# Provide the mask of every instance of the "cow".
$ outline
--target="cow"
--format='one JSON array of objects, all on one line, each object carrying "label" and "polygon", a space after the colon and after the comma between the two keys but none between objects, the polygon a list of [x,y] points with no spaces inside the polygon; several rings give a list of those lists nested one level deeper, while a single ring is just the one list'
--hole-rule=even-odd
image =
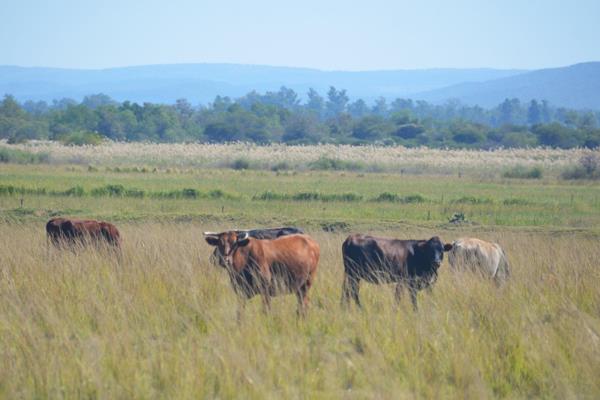
[{"label": "cow", "polygon": [[492,279],[499,286],[509,278],[510,274],[510,266],[505,253],[501,247],[496,243],[489,242],[475,238],[461,238],[453,242],[453,246],[448,256],[449,263],[453,270],[467,270]]},{"label": "cow", "polygon": [[437,271],[443,261],[443,253],[451,250],[452,244],[444,244],[437,235],[427,240],[403,240],[377,237],[359,234],[352,234],[344,241],[342,248],[344,267],[344,280],[342,290],[342,305],[347,306],[352,298],[358,307],[361,307],[359,296],[359,286],[361,280],[375,284],[396,283],[395,300],[399,302],[404,287],[408,287],[414,309],[417,310],[417,291],[429,287],[437,280]]},{"label": "cow", "polygon": [[[274,239],[283,236],[293,234],[302,234],[304,233],[302,229],[294,227],[280,227],[276,228],[253,229],[247,230],[233,230],[238,234],[246,232],[248,233],[250,237],[257,239]],[[222,255],[219,251],[219,247],[215,247],[210,259],[213,264],[218,266],[225,267],[225,262]]]},{"label": "cow", "polygon": [[320,247],[310,236],[303,234],[295,234],[282,236],[271,240],[264,240],[251,237],[248,232],[229,231],[220,233],[210,232],[204,232],[206,242],[210,245],[216,247],[223,256],[224,266],[227,271],[234,290],[243,305],[245,301],[257,295],[261,295],[266,310],[270,308],[270,298],[274,296],[291,293],[296,294],[298,302],[298,315],[304,315],[308,304],[308,292],[314,281],[317,270],[320,253]]},{"label": "cow", "polygon": [[118,229],[112,224],[104,221],[72,219],[71,218],[52,218],[47,222],[46,227],[47,239],[56,246],[77,244],[84,245],[88,243],[98,244],[104,242],[117,249],[121,248],[121,238]]}]

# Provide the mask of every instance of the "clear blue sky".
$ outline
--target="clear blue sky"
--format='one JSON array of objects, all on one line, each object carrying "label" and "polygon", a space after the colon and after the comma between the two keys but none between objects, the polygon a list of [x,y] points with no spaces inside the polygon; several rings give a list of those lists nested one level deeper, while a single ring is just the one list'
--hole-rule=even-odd
[{"label": "clear blue sky", "polygon": [[318,68],[329,70],[363,70],[453,67],[539,68],[568,65],[579,62],[600,60],[600,0],[576,0],[432,1],[372,0],[359,2],[318,0],[288,1],[283,0],[209,1],[174,0],[168,1],[92,0],[0,0],[0,65],[43,66],[81,68],[101,68],[147,64],[208,63],[220,62]]}]

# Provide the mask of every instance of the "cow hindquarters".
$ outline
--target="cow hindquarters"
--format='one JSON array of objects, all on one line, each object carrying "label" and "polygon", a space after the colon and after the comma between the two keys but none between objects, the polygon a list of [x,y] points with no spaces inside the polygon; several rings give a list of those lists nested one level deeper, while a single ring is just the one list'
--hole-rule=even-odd
[{"label": "cow hindquarters", "polygon": [[503,251],[501,251],[501,255],[496,272],[493,278],[496,285],[500,286],[508,280],[510,276],[510,266],[506,257]]}]

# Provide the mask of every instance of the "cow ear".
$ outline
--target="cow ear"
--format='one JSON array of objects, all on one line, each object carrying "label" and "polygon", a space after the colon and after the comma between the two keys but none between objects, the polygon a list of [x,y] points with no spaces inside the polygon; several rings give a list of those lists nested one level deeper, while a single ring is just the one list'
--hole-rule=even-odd
[{"label": "cow ear", "polygon": [[211,236],[206,236],[205,239],[208,244],[212,246],[216,246],[219,244],[219,240],[217,237]]},{"label": "cow ear", "polygon": [[452,250],[453,246],[453,244],[447,243],[445,244],[444,245],[444,251],[447,252],[451,250]]}]

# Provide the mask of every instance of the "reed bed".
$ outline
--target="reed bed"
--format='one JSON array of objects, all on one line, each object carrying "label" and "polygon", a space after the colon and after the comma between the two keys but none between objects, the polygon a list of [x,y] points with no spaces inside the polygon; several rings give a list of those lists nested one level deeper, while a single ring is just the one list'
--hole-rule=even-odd
[{"label": "reed bed", "polygon": [[600,150],[578,149],[553,149],[547,148],[482,150],[411,148],[393,146],[308,145],[293,146],[280,144],[260,145],[245,143],[217,144],[182,143],[177,144],[133,143],[106,142],[96,146],[66,146],[56,142],[32,141],[25,144],[10,145],[5,142],[0,143],[0,147],[25,151],[36,154],[45,154],[49,163],[101,166],[145,166],[165,168],[219,168],[223,167],[263,169],[345,169],[380,172],[453,174],[474,172],[483,173],[496,173],[508,168],[519,167],[525,168],[539,167],[546,173],[557,174],[566,167],[575,165],[582,156],[589,154],[599,154]]}]

